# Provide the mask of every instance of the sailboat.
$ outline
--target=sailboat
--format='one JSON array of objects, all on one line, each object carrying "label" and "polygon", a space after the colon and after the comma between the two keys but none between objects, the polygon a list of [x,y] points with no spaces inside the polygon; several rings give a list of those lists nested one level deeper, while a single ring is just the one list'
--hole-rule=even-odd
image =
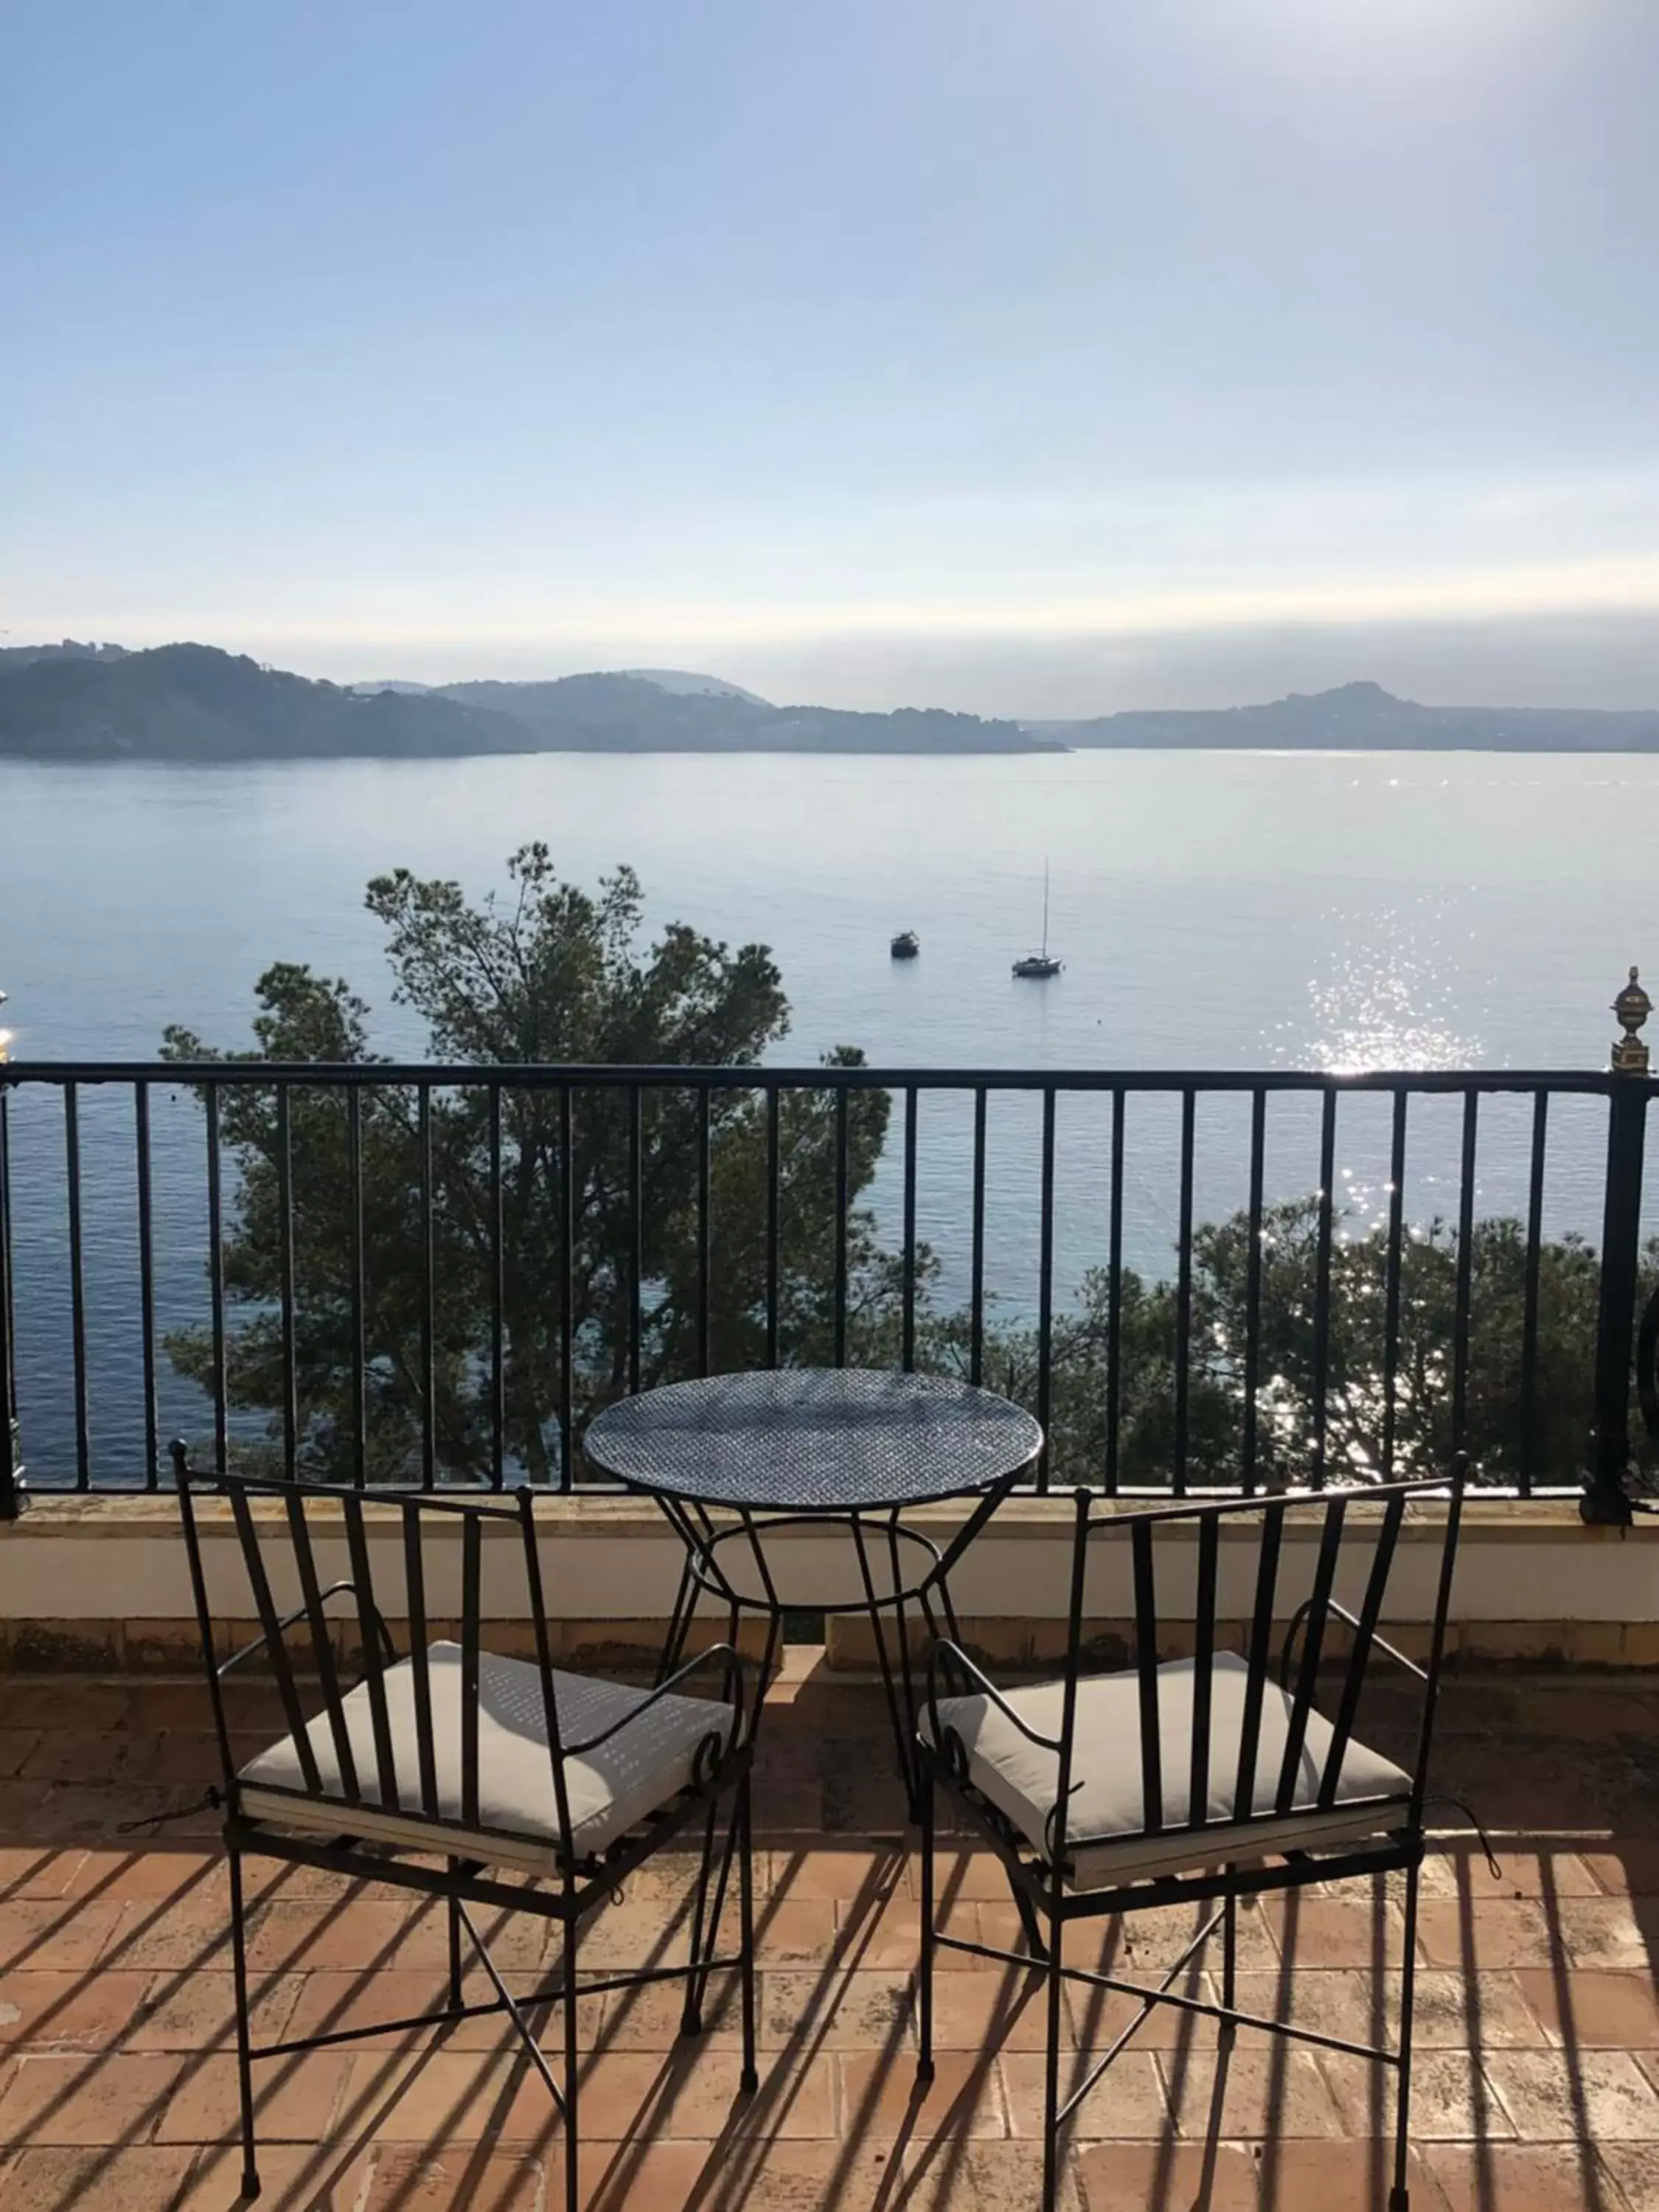
[{"label": "sailboat", "polygon": [[1061,973],[1062,962],[1049,953],[1047,942],[1048,919],[1049,893],[1048,866],[1045,860],[1042,945],[1039,951],[1028,954],[1013,961],[1012,971],[1013,977],[1025,979],[1045,979]]}]

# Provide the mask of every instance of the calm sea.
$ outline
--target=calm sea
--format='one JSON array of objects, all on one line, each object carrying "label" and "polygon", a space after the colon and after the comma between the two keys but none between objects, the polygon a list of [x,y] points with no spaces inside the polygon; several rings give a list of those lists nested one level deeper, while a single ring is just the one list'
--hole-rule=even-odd
[{"label": "calm sea", "polygon": [[[279,957],[347,975],[376,1006],[380,1044],[416,1056],[422,1041],[391,1005],[376,925],[362,909],[366,879],[398,864],[486,890],[516,844],[545,839],[564,873],[587,883],[623,860],[643,877],[651,917],[774,947],[795,1012],[787,1060],[855,1042],[878,1065],[1030,1068],[1600,1066],[1613,1029],[1607,1007],[1631,962],[1659,957],[1646,823],[1659,797],[1659,759],[1185,753],[1082,754],[1017,760],[553,756],[399,765],[354,763],[227,769],[0,766],[0,975],[20,1057],[149,1057],[172,1020],[228,1047],[245,1043],[254,976]],[[61,1124],[27,1099],[13,1115],[18,1316],[26,1449],[43,1479],[73,1470]],[[88,1318],[94,1452],[104,1474],[131,1472],[138,1370],[130,1101],[87,1100]],[[992,1104],[989,1217],[994,1291],[1006,1315],[1029,1313],[1036,1282],[1036,1105],[1018,1097]],[[203,1310],[200,1127],[190,1103],[156,1102],[159,1291],[164,1322]],[[1104,1253],[1109,1107],[1061,1102],[1057,1278],[1062,1297]],[[969,1102],[952,1096],[922,1102],[920,1228],[940,1252],[945,1296],[960,1292],[966,1269]],[[1167,1266],[1176,1203],[1174,1115],[1156,1099],[1132,1106],[1125,1183],[1129,1257],[1153,1270]],[[1546,1227],[1596,1229],[1597,1112],[1563,1108],[1553,1126]],[[1200,1110],[1195,1207],[1200,1218],[1240,1202],[1245,1109],[1220,1101]],[[1478,1203],[1485,1212],[1522,1208],[1528,1118],[1500,1100],[1484,1117]],[[1418,1115],[1407,1198],[1415,1220],[1455,1206],[1455,1103]],[[1387,1176],[1383,1115],[1357,1101],[1344,1124],[1342,1200],[1360,1220],[1376,1212]],[[1285,1195],[1316,1182],[1313,1120],[1291,1100],[1270,1117],[1268,1184]],[[1052,879],[1049,940],[1066,971],[1046,985],[1012,981],[1008,966],[1040,933],[1044,864]],[[162,1433],[199,1411],[162,1362]],[[908,927],[921,936],[920,960],[891,963],[888,938]],[[891,1174],[875,1195],[890,1218]]]}]

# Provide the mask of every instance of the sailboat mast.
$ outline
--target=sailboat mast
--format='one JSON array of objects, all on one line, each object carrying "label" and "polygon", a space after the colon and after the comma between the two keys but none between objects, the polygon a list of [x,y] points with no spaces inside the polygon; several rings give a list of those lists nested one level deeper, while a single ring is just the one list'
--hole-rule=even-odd
[{"label": "sailboat mast", "polygon": [[1047,957],[1047,936],[1048,919],[1049,891],[1049,872],[1048,862],[1045,857],[1044,893],[1042,942],[1042,957]]}]

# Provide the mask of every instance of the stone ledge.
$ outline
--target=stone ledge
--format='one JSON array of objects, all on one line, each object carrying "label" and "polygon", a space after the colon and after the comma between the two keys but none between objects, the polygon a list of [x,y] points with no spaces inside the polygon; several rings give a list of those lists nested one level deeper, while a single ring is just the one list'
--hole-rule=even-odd
[{"label": "stone ledge", "polygon": [[[41,1498],[20,1522],[0,1526],[0,1667],[112,1668],[147,1673],[194,1661],[194,1610],[175,1498],[162,1496]],[[1470,1501],[1455,1586],[1451,1653],[1458,1665],[1560,1664],[1608,1669],[1659,1666],[1659,1577],[1644,1547],[1659,1540],[1659,1519],[1629,1534],[1583,1524],[1572,1499]],[[683,1556],[678,1540],[651,1500],[614,1494],[538,1499],[536,1518],[555,1653],[584,1663],[657,1649],[679,1583]],[[1051,1666],[1061,1646],[1073,1509],[1065,1498],[1009,1500],[952,1575],[957,1611],[980,1647],[1000,1665]],[[847,1534],[833,1525],[776,1538],[772,1559],[786,1605],[809,1614],[842,1601],[858,1581]],[[1431,1512],[1406,1528],[1390,1611],[1395,1637],[1413,1650],[1433,1606],[1441,1522]],[[505,1638],[518,1638],[530,1616],[515,1516],[510,1507],[485,1524],[483,1613]],[[216,1614],[239,1620],[252,1610],[228,1506],[204,1499],[200,1515],[210,1603]],[[1119,1642],[1135,1603],[1126,1564],[1128,1547],[1106,1530],[1091,1567],[1085,1607],[1104,1652]],[[400,1516],[394,1507],[366,1504],[376,1585],[392,1617],[404,1613]],[[459,1609],[459,1515],[438,1516],[428,1604],[434,1625]],[[1186,1649],[1194,1589],[1194,1547],[1178,1540],[1160,1589],[1168,1652]],[[829,1639],[833,1664],[863,1668],[875,1661],[867,1625],[856,1617],[831,1620]],[[1249,1563],[1227,1541],[1222,1557],[1223,1615],[1241,1619],[1252,1603]],[[1286,1612],[1306,1593],[1315,1555],[1310,1540],[1288,1545],[1281,1591]],[[317,1528],[325,1581],[348,1572],[339,1525]],[[965,1508],[951,1506],[916,1513],[913,1524],[941,1538],[960,1525]],[[1376,1510],[1359,1499],[1348,1517],[1362,1553]],[[1259,1523],[1249,1516],[1236,1527],[1253,1544]],[[1175,1521],[1167,1533],[1179,1540],[1196,1524]],[[282,1515],[276,1501],[261,1501],[259,1516]],[[1294,1534],[1316,1538],[1316,1516]]]},{"label": "stone ledge", "polygon": [[[0,1523],[0,1546],[40,1537],[176,1536],[180,1524],[177,1499],[168,1492],[84,1494],[34,1492],[17,1521]],[[1659,1514],[1639,1517],[1628,1530],[1584,1523],[1575,1497],[1526,1499],[1485,1497],[1477,1492],[1466,1496],[1462,1526],[1486,1544],[1571,1540],[1591,1544],[1659,1543]],[[656,1504],[643,1496],[597,1491],[570,1495],[535,1494],[537,1527],[563,1538],[663,1537],[666,1524]],[[999,1508],[991,1528],[999,1540],[1051,1540],[1074,1520],[1073,1492],[1013,1497]],[[970,1501],[913,1509],[905,1516],[907,1524],[937,1533],[960,1528],[973,1508]],[[1445,1509],[1431,1499],[1414,1510],[1401,1528],[1401,1541],[1437,1540]],[[514,1492],[477,1493],[495,1504],[499,1515],[483,1522],[483,1540],[517,1540]],[[1145,1497],[1095,1500],[1095,1518],[1102,1522],[1176,1500]],[[230,1508],[224,1500],[204,1496],[196,1500],[198,1525],[228,1531],[234,1526]],[[365,1497],[364,1520],[369,1526],[397,1527],[398,1510]],[[1351,1523],[1358,1528],[1381,1514],[1359,1491],[1349,1493]],[[344,1525],[340,1507],[325,1503],[312,1507],[311,1518],[319,1531]],[[1285,1540],[1318,1540],[1312,1515],[1286,1523]],[[279,1523],[285,1510],[274,1498],[253,1500],[254,1518]],[[1175,1521],[1165,1535],[1177,1540],[1197,1525]],[[1241,1522],[1239,1540],[1255,1540]]]}]

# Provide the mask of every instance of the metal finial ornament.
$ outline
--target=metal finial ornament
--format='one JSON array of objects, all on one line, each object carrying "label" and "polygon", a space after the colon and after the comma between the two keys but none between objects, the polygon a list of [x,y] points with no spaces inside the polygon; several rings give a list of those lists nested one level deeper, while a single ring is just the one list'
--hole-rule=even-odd
[{"label": "metal finial ornament", "polygon": [[1638,967],[1630,967],[1628,981],[1612,1004],[1623,1034],[1611,1047],[1611,1072],[1645,1076],[1650,1069],[1650,1049],[1638,1034],[1652,1011],[1652,1001],[1639,982]]}]

